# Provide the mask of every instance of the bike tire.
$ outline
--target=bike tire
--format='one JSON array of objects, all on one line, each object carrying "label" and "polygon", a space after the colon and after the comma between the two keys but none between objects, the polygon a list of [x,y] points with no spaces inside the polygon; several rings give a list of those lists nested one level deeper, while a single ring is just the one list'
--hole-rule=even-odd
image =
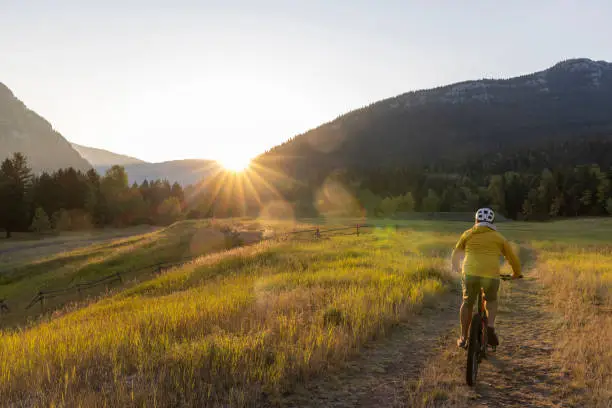
[{"label": "bike tire", "polygon": [[470,328],[470,332],[468,340],[466,375],[466,382],[469,386],[473,386],[475,384],[478,371],[479,360],[479,356],[481,349],[481,316],[477,314],[473,316]]}]

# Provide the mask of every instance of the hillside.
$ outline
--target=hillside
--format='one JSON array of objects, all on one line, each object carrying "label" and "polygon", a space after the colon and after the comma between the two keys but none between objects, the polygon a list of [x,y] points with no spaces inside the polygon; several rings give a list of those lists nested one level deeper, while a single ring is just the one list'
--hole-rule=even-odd
[{"label": "hillside", "polygon": [[437,162],[461,162],[469,158],[480,158],[500,153],[519,151],[524,148],[537,148],[578,138],[593,138],[610,141],[612,133],[612,118],[609,107],[612,103],[612,63],[582,59],[574,59],[561,62],[546,70],[510,79],[486,79],[459,83],[428,90],[415,91],[384,100],[343,115],[332,121],[296,137],[259,157],[258,161],[263,165],[281,167],[296,179],[340,168],[364,168],[422,166]]},{"label": "hillside", "polygon": [[[183,185],[195,184],[210,175],[219,171],[219,166],[215,161],[209,160],[201,160],[191,159],[187,160],[179,160],[157,163],[149,163],[145,162],[137,163],[124,164],[130,184],[135,182],[140,183],[146,180],[166,179],[171,182],[177,182]],[[111,166],[107,165],[100,165],[95,167],[100,174],[104,174]]]},{"label": "hillside", "polygon": [[72,147],[84,158],[95,167],[118,165],[126,165],[140,163],[146,163],[145,161],[132,157],[115,153],[102,149],[101,149],[79,145],[75,143],[71,143]]},{"label": "hillside", "polygon": [[9,88],[0,82],[0,161],[16,152],[22,152],[27,156],[29,163],[35,172],[39,172],[44,170],[49,171],[67,167],[72,167],[82,170],[89,170],[92,166],[84,159],[78,153],[63,136],[53,129],[52,125],[36,113],[27,108],[25,104],[15,97]]},{"label": "hillside", "polygon": [[219,167],[216,161],[191,159],[187,160],[177,160],[164,162],[154,163],[147,162],[130,156],[124,155],[101,149],[84,146],[72,143],[73,148],[77,150],[82,156],[90,162],[99,173],[103,175],[108,169],[114,165],[118,165],[123,166],[126,170],[130,184],[136,182],[140,184],[145,180],[167,179],[171,182],[177,182],[183,185],[195,184],[212,173],[218,172]]}]

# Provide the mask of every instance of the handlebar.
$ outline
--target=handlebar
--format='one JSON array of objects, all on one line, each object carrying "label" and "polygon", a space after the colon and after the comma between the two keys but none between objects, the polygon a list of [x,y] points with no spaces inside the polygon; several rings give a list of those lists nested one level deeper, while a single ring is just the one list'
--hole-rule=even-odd
[{"label": "handlebar", "polygon": [[516,279],[522,279],[523,277],[523,275],[518,276],[520,277],[514,278],[513,279],[513,275],[507,274],[501,274],[500,277],[500,279],[506,281]]}]

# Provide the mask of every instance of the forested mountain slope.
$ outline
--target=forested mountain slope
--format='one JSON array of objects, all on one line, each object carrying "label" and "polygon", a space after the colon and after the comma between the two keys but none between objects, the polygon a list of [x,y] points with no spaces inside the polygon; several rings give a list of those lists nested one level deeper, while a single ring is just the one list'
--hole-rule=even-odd
[{"label": "forested mountain slope", "polygon": [[295,178],[312,177],[337,169],[391,168],[411,166],[427,166],[437,163],[461,163],[470,158],[479,160],[489,155],[520,155],[527,149],[543,149],[568,142],[575,144],[577,139],[611,140],[612,131],[612,63],[582,59],[574,59],[561,62],[544,71],[508,79],[486,79],[459,83],[432,89],[406,93],[346,114],[330,122],[296,137],[261,156],[258,160],[263,164],[278,166]]}]

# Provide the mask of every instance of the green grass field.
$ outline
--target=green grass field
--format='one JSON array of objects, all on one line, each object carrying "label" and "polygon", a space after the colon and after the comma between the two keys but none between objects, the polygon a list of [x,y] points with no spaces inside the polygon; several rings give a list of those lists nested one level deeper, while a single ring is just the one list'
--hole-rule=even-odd
[{"label": "green grass field", "polygon": [[[18,406],[199,406],[208,405],[253,406],[264,400],[271,402],[300,383],[348,359],[374,338],[387,335],[395,324],[413,315],[421,306],[447,291],[455,282],[449,270],[449,255],[459,233],[470,226],[465,223],[414,221],[396,232],[394,228],[379,228],[360,236],[336,236],[312,242],[272,241],[203,256],[186,265],[156,276],[148,275],[94,302],[66,306],[59,312],[36,321],[19,330],[6,330],[0,333],[0,399]],[[578,220],[544,224],[506,223],[499,227],[508,238],[534,247],[544,280],[551,287],[553,301],[570,296],[579,303],[571,308],[590,314],[588,306],[598,301],[597,308],[610,307],[610,295],[612,255],[608,245],[612,230],[611,220]],[[199,223],[180,223],[168,229],[48,258],[4,276],[0,296],[17,296],[41,285],[59,285],[113,271],[133,269],[164,258],[211,252],[209,239],[198,237]],[[609,384],[610,352],[604,349],[586,369],[582,381],[600,390],[593,398],[601,398]],[[612,327],[609,314],[602,317],[608,329]],[[568,322],[568,334],[575,329],[573,317]],[[575,349],[565,348],[559,352],[576,353]]]},{"label": "green grass field", "polygon": [[[11,262],[4,258],[0,266],[0,299],[5,298],[13,311],[9,314],[1,317],[0,324],[4,326],[18,324],[39,314],[40,308],[34,307],[25,311],[25,307],[36,294],[40,291],[61,289],[119,272],[128,286],[134,284],[143,279],[150,279],[158,263],[175,262],[182,259],[225,249],[227,245],[224,235],[204,221],[188,221],[160,230],[142,233],[140,229],[134,229],[135,234],[127,237],[66,251],[62,251],[66,244],[62,241],[57,245],[51,239],[52,246],[44,246],[41,251],[29,248],[30,243],[23,244],[27,249],[18,253],[10,252],[4,257],[11,257]],[[52,310],[78,299],[77,292],[46,301],[46,309]],[[107,287],[102,286],[86,290],[84,296],[95,296],[104,292]],[[51,248],[56,248],[57,253],[49,254]],[[71,240],[68,244],[69,249],[75,243]]]}]

